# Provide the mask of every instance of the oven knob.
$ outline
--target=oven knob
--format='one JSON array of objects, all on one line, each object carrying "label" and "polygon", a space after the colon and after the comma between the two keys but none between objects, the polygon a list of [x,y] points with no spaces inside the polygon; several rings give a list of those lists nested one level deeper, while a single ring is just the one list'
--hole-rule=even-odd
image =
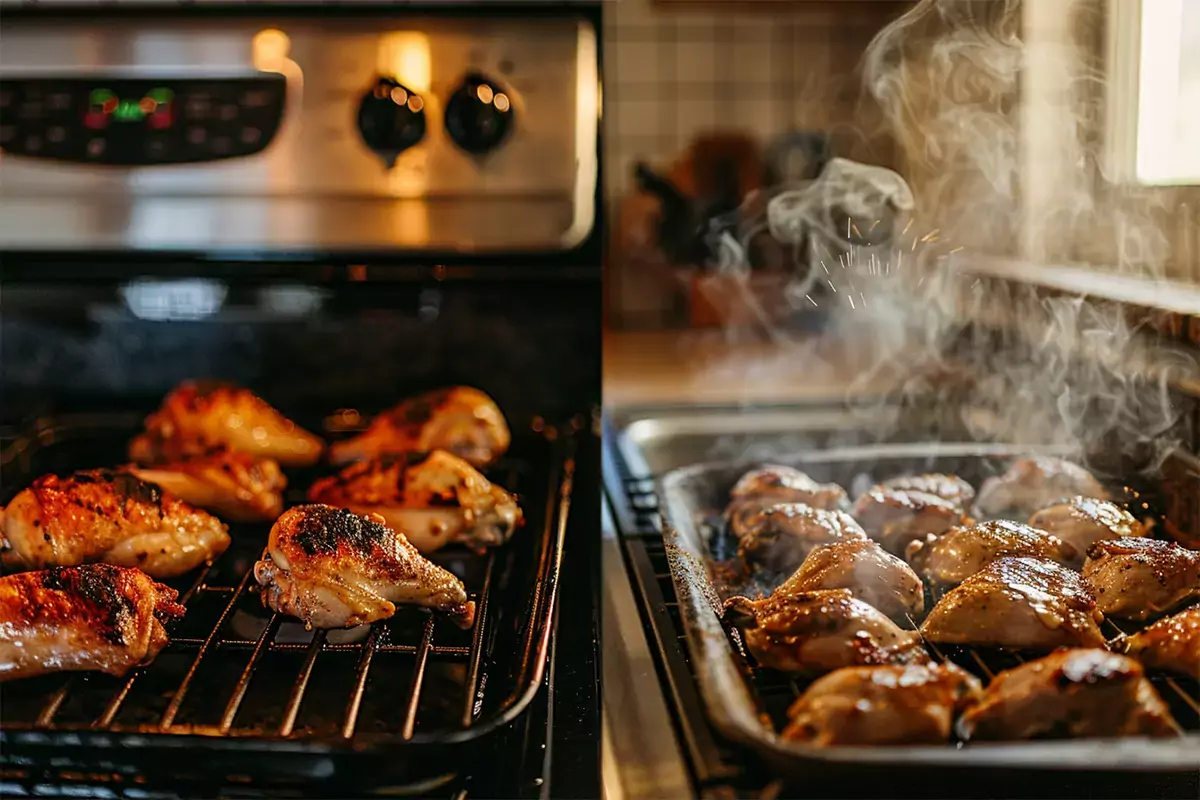
[{"label": "oven knob", "polygon": [[426,121],[423,98],[392,78],[380,78],[372,88],[362,98],[358,110],[357,125],[363,140],[390,168],[401,153],[419,143],[425,135]]},{"label": "oven knob", "polygon": [[497,149],[511,133],[514,125],[514,113],[511,96],[493,81],[477,73],[470,74],[448,100],[445,113],[445,125],[449,136],[461,149],[474,155],[484,155]]}]

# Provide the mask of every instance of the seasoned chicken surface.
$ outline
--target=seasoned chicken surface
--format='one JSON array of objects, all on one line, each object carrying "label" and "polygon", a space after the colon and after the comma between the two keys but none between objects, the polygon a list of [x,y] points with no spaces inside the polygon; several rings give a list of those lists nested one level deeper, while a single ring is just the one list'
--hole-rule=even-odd
[{"label": "seasoned chicken surface", "polygon": [[273,459],[285,466],[308,466],[318,461],[324,446],[322,440],[297,425],[247,389],[220,382],[201,382],[189,381],[180,385],[167,396],[160,408],[146,419],[145,432],[131,442],[129,453],[131,459],[140,464],[155,464],[185,454],[203,453],[220,446],[255,457]]},{"label": "seasoned chicken surface", "polygon": [[1054,562],[1024,557],[1004,557],[994,561],[966,579],[937,602],[922,625],[921,632],[927,640],[937,643],[1044,651],[1060,647],[1103,647],[1106,643],[1098,625],[1103,619],[1089,587],[1079,574]]},{"label": "seasoned chicken surface", "polygon": [[845,490],[837,484],[821,484],[803,472],[794,468],[778,465],[765,465],[745,473],[730,492],[730,502],[725,511],[725,516],[731,532],[739,538],[746,534],[750,520],[769,507],[781,503],[801,503],[817,509],[846,511],[850,506]]},{"label": "seasoned chicken surface", "polygon": [[127,469],[141,479],[154,484],[186,502],[235,522],[274,521],[283,511],[283,494],[287,482],[277,462],[270,459],[258,458],[219,447],[204,453],[186,455],[151,465],[132,466]]},{"label": "seasoned chicken surface", "polygon": [[816,546],[842,540],[867,539],[866,534],[855,520],[843,512],[818,509],[799,503],[781,503],[768,508],[749,520],[739,543],[739,554],[746,563],[777,571],[791,571],[796,569]]},{"label": "seasoned chicken surface", "polygon": [[1120,737],[1127,736],[1166,737],[1178,735],[1178,727],[1158,693],[1144,675],[1142,667],[1132,659],[1100,649],[1067,649],[1001,673],[988,686],[979,703],[966,711],[960,723],[960,732],[969,740],[1011,740]]},{"label": "seasoned chicken surface", "polygon": [[1098,541],[1134,537],[1144,537],[1146,532],[1143,526],[1126,510],[1108,501],[1084,496],[1076,496],[1069,499],[1057,501],[1033,514],[1028,521],[1030,525],[1054,535],[1073,548],[1076,554],[1068,563],[1075,568],[1081,567],[1090,547]]},{"label": "seasoned chicken surface", "polygon": [[990,477],[980,487],[976,503],[980,512],[989,516],[1014,516],[1024,519],[1037,510],[1061,499],[1080,495],[1105,500],[1109,499],[1109,494],[1090,472],[1075,464],[1059,458],[1041,456],[1015,460],[1003,475]]},{"label": "seasoned chicken surface", "polygon": [[907,559],[922,577],[940,592],[957,585],[998,558],[1027,556],[1067,564],[1075,555],[1075,551],[1055,537],[1033,527],[1006,520],[994,520],[954,529],[940,536],[910,544],[906,553]]},{"label": "seasoned chicken surface", "polygon": [[432,391],[406,400],[375,417],[364,432],[348,440],[331,444],[330,459],[334,464],[345,464],[386,454],[427,453],[436,450],[445,450],[480,468],[495,462],[507,451],[512,438],[504,416],[492,398],[478,389],[460,386]]},{"label": "seasoned chicken surface", "polygon": [[231,544],[226,526],[214,517],[195,508],[134,475],[112,470],[79,471],[65,478],[47,474],[16,495],[5,510],[0,525],[7,547],[3,554],[6,567],[32,569],[100,562],[138,568],[156,578],[177,576],[219,556]]},{"label": "seasoned chicken surface", "polygon": [[979,680],[952,664],[924,664],[843,668],[817,679],[789,709],[790,722],[782,733],[783,738],[821,747],[843,745],[907,745],[940,744],[948,742],[954,721],[961,712],[977,702],[982,692]]},{"label": "seasoned chicken surface", "polygon": [[422,557],[402,534],[391,529],[377,516],[359,516],[350,511],[317,504],[293,507],[283,514],[270,531],[268,546],[254,568],[255,578],[262,587],[262,603],[273,610],[299,618],[310,628],[347,628],[392,617],[398,604],[414,604],[444,613],[463,629],[472,626],[476,604],[468,601],[464,586],[454,575]]},{"label": "seasoned chicken surface", "polygon": [[1082,574],[1095,589],[1099,609],[1106,615],[1121,619],[1144,621],[1169,613],[1200,597],[1200,553],[1171,542],[1147,538],[1125,538],[1120,540],[1096,542],[1088,551]]},{"label": "seasoned chicken surface", "polygon": [[871,538],[877,541],[891,554],[902,556],[911,542],[942,534],[954,527],[971,522],[953,502],[937,496],[911,490],[887,489],[876,488],[862,495],[855,504],[851,514],[863,527]]},{"label": "seasoned chicken surface", "polygon": [[950,502],[963,514],[970,514],[975,497],[975,490],[968,482],[958,476],[938,473],[916,475],[904,475],[895,477],[882,482],[875,489],[912,492],[939,497]]},{"label": "seasoned chicken surface", "polygon": [[856,597],[904,625],[922,618],[924,611],[924,595],[922,582],[905,562],[883,550],[877,543],[866,538],[846,539],[814,548],[796,572],[776,589],[775,593],[796,594],[825,589],[848,589]]},{"label": "seasoned chicken surface", "polygon": [[816,675],[844,667],[884,664],[924,663],[929,659],[916,632],[903,630],[875,608],[856,598],[846,588],[793,594],[776,592],[760,601],[735,596],[726,602],[726,616],[734,624],[742,628],[745,644],[761,665],[778,670]]},{"label": "seasoned chicken surface", "polygon": [[1127,654],[1136,659],[1148,670],[1169,672],[1188,677],[1200,679],[1200,607],[1193,607],[1170,617],[1160,620],[1144,630],[1130,637],[1127,642]]},{"label": "seasoned chicken surface", "polygon": [[466,461],[445,451],[435,451],[427,455],[388,455],[348,466],[337,475],[319,480],[309,489],[308,498],[311,502],[347,508],[361,515],[379,514],[390,528],[400,531],[422,553],[432,552],[451,542],[459,542],[479,551],[506,542],[523,519],[515,498],[503,489],[493,484]]},{"label": "seasoned chicken surface", "polygon": [[56,567],[48,570],[18,573],[0,578],[0,682],[60,671],[98,671],[119,676],[135,666],[151,662],[168,641],[164,623],[184,615],[184,608],[177,603],[177,591],[156,582],[137,569],[101,564],[92,564],[75,567]]}]

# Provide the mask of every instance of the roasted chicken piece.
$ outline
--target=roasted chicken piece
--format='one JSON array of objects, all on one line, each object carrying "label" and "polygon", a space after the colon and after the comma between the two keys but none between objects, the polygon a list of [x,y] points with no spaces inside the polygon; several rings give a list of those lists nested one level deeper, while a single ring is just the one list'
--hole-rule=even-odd
[{"label": "roasted chicken piece", "polygon": [[205,453],[217,445],[256,457],[273,459],[286,467],[313,465],[320,457],[324,444],[318,437],[301,428],[247,389],[220,382],[200,382],[188,381],[180,385],[167,396],[160,408],[145,420],[145,432],[131,442],[129,453],[131,459],[140,464],[154,464],[186,454]]},{"label": "roasted chicken piece", "polygon": [[978,511],[989,516],[1014,516],[1024,520],[1034,512],[1060,499],[1079,495],[1105,500],[1109,499],[1109,494],[1090,472],[1076,464],[1059,458],[1040,456],[1015,460],[1004,474],[988,478],[981,486],[976,501]]},{"label": "roasted chicken piece", "polygon": [[258,458],[217,446],[204,454],[186,455],[151,465],[131,466],[126,469],[143,480],[155,484],[186,502],[236,522],[274,521],[283,511],[283,493],[287,483],[278,463],[270,459]]},{"label": "roasted chicken piece", "polygon": [[801,503],[780,503],[770,507],[750,519],[739,542],[739,555],[748,564],[775,571],[792,571],[801,565],[812,549],[819,545],[844,540],[866,540],[867,536],[857,522],[844,512],[817,509]]},{"label": "roasted chicken piece", "polygon": [[876,487],[877,489],[919,493],[939,497],[950,502],[963,514],[970,514],[975,497],[975,490],[968,482],[958,476],[938,473],[915,475],[902,475],[883,481]]},{"label": "roasted chicken piece", "polygon": [[765,465],[745,473],[730,492],[731,500],[725,511],[725,517],[732,533],[739,538],[745,535],[749,521],[760,512],[779,503],[801,503],[818,509],[846,511],[849,507],[848,497],[844,489],[836,484],[821,484],[803,472],[794,468],[778,465]]},{"label": "roasted chicken piece", "polygon": [[1200,553],[1166,541],[1139,537],[1097,542],[1089,548],[1083,574],[1094,588],[1100,610],[1106,615],[1121,619],[1144,621],[1169,613],[1200,597]]},{"label": "roasted chicken piece", "polygon": [[1172,672],[1182,676],[1200,679],[1200,607],[1194,607],[1158,621],[1146,629],[1128,638],[1126,653],[1140,662],[1143,666],[1152,671]]},{"label": "roasted chicken piece", "polygon": [[427,455],[388,455],[348,466],[337,475],[319,480],[309,489],[308,498],[311,502],[347,508],[361,515],[379,514],[391,528],[403,532],[410,543],[423,553],[432,552],[451,542],[459,542],[479,551],[506,542],[523,519],[515,498],[503,489],[493,484],[466,461],[445,451],[436,451]]},{"label": "roasted chicken piece", "polygon": [[1075,551],[1055,537],[1033,527],[1006,520],[993,520],[953,529],[938,537],[929,537],[925,542],[911,542],[906,552],[907,559],[921,576],[939,593],[960,583],[998,558],[1027,556],[1067,564],[1075,555]]},{"label": "roasted chicken piece", "polygon": [[1056,536],[1075,550],[1076,555],[1068,563],[1075,568],[1082,567],[1088,549],[1098,541],[1134,537],[1144,537],[1146,532],[1142,524],[1127,511],[1109,501],[1083,496],[1076,496],[1072,498],[1058,501],[1034,513],[1029,520],[1029,525]]},{"label": "roasted chicken piece", "polygon": [[784,671],[818,675],[847,666],[923,663],[929,660],[917,632],[903,630],[874,607],[855,598],[847,588],[794,594],[777,591],[762,600],[733,597],[725,605],[727,619],[742,629],[746,646],[762,666]]},{"label": "roasted chicken piece", "polygon": [[954,721],[962,711],[976,703],[982,693],[979,680],[950,663],[842,668],[818,679],[793,703],[788,712],[790,721],[782,733],[783,738],[815,746],[860,745],[901,745],[942,744],[948,742]]},{"label": "roasted chicken piece", "polygon": [[336,464],[345,464],[387,454],[426,453],[436,450],[445,450],[464,459],[480,469],[498,460],[509,448],[511,437],[505,418],[493,399],[478,389],[460,386],[432,391],[406,400],[376,416],[364,432],[350,439],[332,444],[330,448],[330,460]]},{"label": "roasted chicken piece", "polygon": [[902,556],[911,542],[942,534],[954,527],[971,522],[954,503],[938,496],[910,490],[886,489],[876,488],[862,495],[855,504],[851,514],[863,527],[871,538],[877,541],[891,554]]},{"label": "roasted chicken piece", "polygon": [[824,589],[848,589],[857,597],[898,622],[905,623],[920,620],[924,612],[924,595],[922,582],[905,562],[883,550],[877,543],[865,538],[854,538],[818,546],[813,549],[796,572],[777,588],[777,592],[795,594]]},{"label": "roasted chicken piece", "polygon": [[412,604],[443,612],[463,629],[472,626],[476,604],[468,601],[464,585],[454,575],[422,557],[403,534],[390,529],[379,516],[359,516],[350,511],[317,504],[293,507],[283,514],[272,528],[266,550],[254,567],[255,578],[262,587],[262,602],[272,610],[299,618],[309,628],[348,628],[392,617],[398,604]]},{"label": "roasted chicken piece", "polygon": [[1008,740],[1121,737],[1129,736],[1166,737],[1178,735],[1179,729],[1161,698],[1145,676],[1142,667],[1133,659],[1101,649],[1067,649],[1000,673],[994,678],[977,704],[964,713],[959,728],[964,738],[972,740]]},{"label": "roasted chicken piece", "polygon": [[99,671],[119,676],[135,666],[151,662],[169,640],[163,624],[184,614],[184,608],[177,603],[177,591],[156,582],[139,570],[105,564],[92,564],[13,574],[0,578],[0,682],[60,671]]},{"label": "roasted chicken piece", "polygon": [[1061,647],[1103,647],[1106,641],[1098,626],[1103,619],[1089,587],[1079,574],[1054,562],[1025,557],[1003,557],[992,562],[966,579],[937,602],[922,625],[921,632],[927,640],[937,643],[1043,651]]},{"label": "roasted chicken piece", "polygon": [[3,559],[6,566],[32,569],[100,562],[138,568],[157,579],[179,575],[219,556],[231,543],[226,526],[214,517],[195,508],[134,475],[114,470],[79,471],[64,479],[51,474],[38,478],[30,487],[17,494],[4,511],[0,525],[6,545]]}]

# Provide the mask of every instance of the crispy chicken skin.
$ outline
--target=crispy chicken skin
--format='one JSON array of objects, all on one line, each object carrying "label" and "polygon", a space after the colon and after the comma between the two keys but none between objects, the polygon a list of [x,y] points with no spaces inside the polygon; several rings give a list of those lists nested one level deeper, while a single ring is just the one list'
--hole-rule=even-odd
[{"label": "crispy chicken skin", "polygon": [[426,453],[436,450],[445,450],[464,459],[476,467],[482,468],[495,462],[507,451],[512,438],[504,416],[492,398],[478,389],[460,386],[428,392],[406,400],[376,416],[364,432],[350,439],[332,444],[330,448],[330,460],[336,464],[345,464],[385,454]]},{"label": "crispy chicken skin", "polygon": [[988,686],[979,703],[966,711],[960,723],[960,733],[971,741],[1118,737],[1127,736],[1168,737],[1178,735],[1179,729],[1161,698],[1145,676],[1142,667],[1133,659],[1100,649],[1067,649],[1000,673]]},{"label": "crispy chicken skin", "polygon": [[902,624],[921,619],[924,612],[924,595],[922,581],[905,562],[885,551],[874,541],[864,538],[842,540],[814,548],[796,572],[774,591],[789,594],[795,594],[824,589],[848,589],[858,598]]},{"label": "crispy chicken skin", "polygon": [[231,544],[226,526],[214,517],[195,508],[134,475],[112,470],[79,471],[64,479],[50,474],[37,479],[10,502],[0,521],[7,546],[4,556],[5,566],[33,569],[101,562],[139,568],[156,579],[180,575],[221,554]]},{"label": "crispy chicken skin", "polygon": [[783,738],[818,747],[845,745],[934,745],[948,742],[954,721],[961,712],[977,702],[982,693],[979,680],[950,663],[936,664],[924,664],[843,668],[819,678],[793,703],[788,712],[790,721],[782,734]]},{"label": "crispy chicken skin", "polygon": [[929,537],[925,542],[911,542],[906,552],[907,560],[927,582],[939,592],[957,585],[998,558],[1027,556],[1067,564],[1075,555],[1075,551],[1057,538],[1030,526],[1006,520],[994,520],[954,529],[938,537]]},{"label": "crispy chicken skin", "polygon": [[0,578],[0,682],[65,670],[98,671],[120,676],[132,667],[152,661],[168,640],[163,623],[184,615],[184,608],[177,603],[177,591],[156,582],[138,570],[99,563],[14,574]]},{"label": "crispy chicken skin", "polygon": [[738,553],[746,563],[776,571],[792,571],[801,565],[815,546],[843,540],[866,540],[867,536],[855,520],[843,512],[817,509],[801,503],[782,503],[771,506],[747,521],[745,532],[739,542]]},{"label": "crispy chicken skin", "polygon": [[258,458],[217,446],[208,452],[182,456],[151,465],[131,466],[127,470],[145,481],[155,484],[184,501],[234,522],[261,522],[276,520],[283,510],[283,491],[288,483],[278,463],[271,459]]},{"label": "crispy chicken skin", "polygon": [[803,472],[794,468],[778,465],[765,465],[745,473],[730,492],[730,502],[725,511],[725,517],[732,533],[739,538],[746,534],[747,524],[758,513],[778,503],[802,503],[817,509],[846,511],[850,507],[845,489],[836,484],[821,484]]},{"label": "crispy chicken skin", "polygon": [[902,475],[884,481],[874,488],[907,492],[917,492],[923,494],[936,496],[948,501],[964,514],[970,513],[975,497],[975,490],[968,482],[958,476],[940,473],[930,473],[917,475]]},{"label": "crispy chicken skin", "polygon": [[1075,497],[1055,502],[1036,512],[1029,518],[1029,525],[1056,536],[1075,550],[1076,556],[1067,563],[1076,568],[1081,567],[1089,548],[1098,541],[1134,537],[1144,537],[1146,532],[1143,526],[1127,511],[1111,502],[1083,496]]},{"label": "crispy chicken skin", "polygon": [[1083,574],[1094,588],[1100,610],[1106,615],[1125,620],[1145,621],[1171,612],[1200,597],[1200,553],[1171,542],[1141,537],[1097,542],[1089,548]]},{"label": "crispy chicken skin", "polygon": [[308,498],[311,502],[347,508],[360,515],[379,514],[390,528],[403,532],[410,543],[423,553],[432,552],[451,542],[458,542],[479,551],[505,543],[524,518],[513,495],[492,483],[466,461],[445,451],[435,451],[431,454],[388,455],[350,465],[337,475],[319,480],[309,489]]},{"label": "crispy chicken skin", "polygon": [[916,632],[903,630],[875,608],[856,598],[846,588],[793,594],[776,592],[760,600],[737,597],[730,598],[724,607],[727,619],[742,629],[746,646],[762,666],[784,671],[820,675],[842,667],[927,662],[928,657]]},{"label": "crispy chicken skin", "polygon": [[1200,679],[1200,607],[1195,607],[1158,621],[1146,629],[1128,638],[1126,653],[1137,660],[1148,670],[1169,672],[1188,677]]},{"label": "crispy chicken skin", "polygon": [[922,625],[921,632],[927,640],[937,643],[1045,651],[1060,647],[1103,647],[1106,641],[1098,626],[1103,619],[1089,587],[1079,574],[1054,562],[1024,557],[1004,557],[994,561],[966,579],[937,602]]},{"label": "crispy chicken skin", "polygon": [[851,513],[873,539],[894,555],[902,556],[911,542],[942,534],[954,527],[972,522],[954,503],[941,497],[911,490],[887,489],[875,488],[859,497]]},{"label": "crispy chicken skin", "polygon": [[254,567],[255,578],[262,587],[262,603],[273,610],[299,618],[310,628],[348,628],[392,617],[398,604],[414,604],[447,614],[459,627],[468,628],[473,624],[475,602],[468,602],[464,585],[452,574],[422,557],[403,535],[391,529],[378,516],[362,517],[348,510],[318,504],[292,507],[272,527],[266,551]]},{"label": "crispy chicken skin", "polygon": [[1059,458],[1040,456],[1015,460],[1004,474],[988,478],[980,487],[976,502],[979,512],[989,516],[1014,515],[1021,519],[1059,499],[1080,495],[1105,500],[1109,499],[1109,494],[1090,472],[1076,464]]}]

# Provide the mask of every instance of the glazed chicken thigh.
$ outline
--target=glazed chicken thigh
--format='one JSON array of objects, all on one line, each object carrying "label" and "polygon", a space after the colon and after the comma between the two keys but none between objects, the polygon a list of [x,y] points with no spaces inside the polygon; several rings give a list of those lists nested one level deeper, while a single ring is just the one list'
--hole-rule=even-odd
[{"label": "glazed chicken thigh", "polygon": [[825,589],[848,589],[857,597],[903,625],[922,618],[924,611],[924,595],[922,582],[905,562],[886,552],[874,541],[863,539],[847,539],[818,546],[812,550],[798,570],[775,590],[787,595]]},{"label": "glazed chicken thigh", "polygon": [[911,542],[906,553],[907,559],[924,579],[939,592],[957,585],[998,558],[1027,556],[1066,564],[1074,557],[1075,551],[1053,536],[1035,528],[1006,520],[994,520],[954,529],[938,537],[929,537],[925,542]]},{"label": "glazed chicken thigh", "polygon": [[1170,672],[1186,677],[1200,679],[1200,607],[1193,607],[1170,617],[1162,619],[1128,639],[1126,653],[1137,660],[1149,670]]},{"label": "glazed chicken thigh", "polygon": [[1110,499],[1108,493],[1092,474],[1082,467],[1063,459],[1045,456],[1017,459],[1003,475],[990,477],[981,485],[976,502],[979,511],[988,516],[1014,516],[1023,520],[1034,512],[1060,499],[1079,495],[1104,500]]},{"label": "glazed chicken thigh", "polygon": [[283,492],[287,484],[286,478],[275,460],[258,458],[221,447],[194,455],[182,455],[150,465],[127,467],[128,471],[145,481],[152,483],[190,504],[236,522],[274,521],[283,510]]},{"label": "glazed chicken thigh", "polygon": [[851,514],[863,527],[871,538],[878,542],[892,555],[903,556],[910,542],[926,539],[929,535],[938,535],[969,521],[955,503],[938,496],[910,490],[875,488],[862,495],[855,504]]},{"label": "glazed chicken thigh", "polygon": [[1029,525],[1057,537],[1074,549],[1076,555],[1066,563],[1078,569],[1083,565],[1088,550],[1095,542],[1131,537],[1145,537],[1145,528],[1128,511],[1108,501],[1082,496],[1058,501],[1034,513],[1029,520]]},{"label": "glazed chicken thigh", "polygon": [[908,493],[912,492],[939,497],[951,503],[963,514],[969,514],[975,499],[975,490],[969,483],[958,476],[940,473],[931,473],[916,475],[902,475],[884,481],[874,488]]},{"label": "glazed chicken thigh", "polygon": [[739,538],[745,535],[749,521],[759,513],[774,505],[781,503],[800,503],[818,509],[836,511],[845,511],[850,507],[845,489],[836,484],[820,484],[801,470],[779,465],[765,465],[745,473],[730,492],[731,500],[725,511],[725,517],[732,533]]},{"label": "glazed chicken thigh", "polygon": [[1126,538],[1117,540],[1096,542],[1089,550],[1082,573],[1095,589],[1099,609],[1106,615],[1121,619],[1144,621],[1173,611],[1200,597],[1200,553],[1171,542],[1147,538]]},{"label": "glazed chicken thigh", "polygon": [[770,570],[787,572],[796,569],[816,546],[842,540],[867,540],[866,534],[854,519],[843,512],[818,509],[799,503],[781,503],[770,507],[756,515],[748,521],[738,547],[739,554],[745,562]]}]

